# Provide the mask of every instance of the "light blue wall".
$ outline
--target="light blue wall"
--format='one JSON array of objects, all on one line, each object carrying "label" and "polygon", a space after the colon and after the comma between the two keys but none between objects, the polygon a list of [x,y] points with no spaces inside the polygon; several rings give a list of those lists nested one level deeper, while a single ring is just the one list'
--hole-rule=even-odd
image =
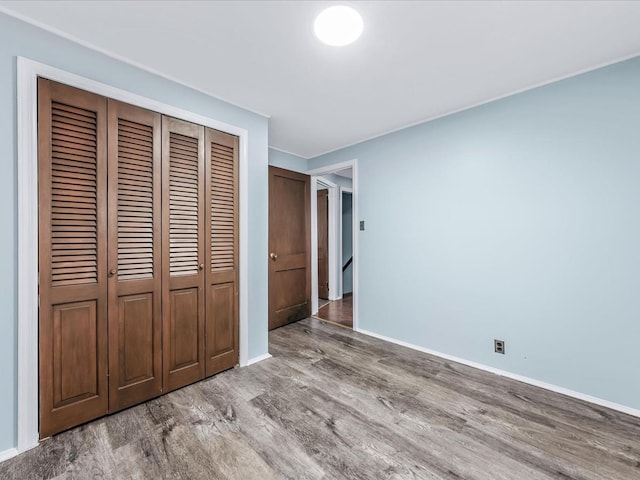
[{"label": "light blue wall", "polygon": [[[640,171],[640,59],[637,58],[356,145],[309,161],[311,169],[356,158],[359,162],[359,217],[366,222],[366,231],[359,234],[360,328],[639,409],[640,409]],[[493,338],[506,340],[506,356],[493,353]]]},{"label": "light blue wall", "polygon": [[[352,255],[353,236],[352,195],[353,194],[344,192],[342,194],[342,262],[344,266]],[[342,272],[343,278],[343,294],[352,293],[353,289],[353,262]]]},{"label": "light blue wall", "polygon": [[307,172],[307,160],[301,157],[270,148],[268,149],[268,161],[270,165],[298,172]]},{"label": "light blue wall", "polygon": [[17,226],[16,79],[16,56],[22,56],[123,89],[244,128],[249,131],[249,233],[249,358],[267,353],[267,264],[265,260],[267,251],[267,226],[268,120],[264,118],[105,56],[0,13],[0,118],[0,204],[2,208],[3,234],[0,239],[0,374],[0,452],[16,445],[17,285]]}]

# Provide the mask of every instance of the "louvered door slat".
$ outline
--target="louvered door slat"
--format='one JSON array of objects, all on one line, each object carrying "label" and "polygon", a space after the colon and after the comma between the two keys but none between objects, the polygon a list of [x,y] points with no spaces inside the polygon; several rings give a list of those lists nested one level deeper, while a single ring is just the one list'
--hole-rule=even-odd
[{"label": "louvered door slat", "polygon": [[138,149],[145,153],[148,151],[148,142],[153,140],[153,135],[149,135],[149,132],[140,131],[135,125],[128,125],[125,123],[121,123],[119,133],[120,138],[126,138],[128,142],[122,146],[127,151],[130,149]]},{"label": "louvered door slat", "polygon": [[127,151],[123,151],[122,154],[126,154],[129,160],[128,164],[128,168],[141,170],[143,172],[147,172],[146,162],[144,156],[140,154],[139,150],[129,150]]},{"label": "louvered door slat", "polygon": [[66,108],[66,106],[62,106],[52,113],[52,119],[54,123],[63,120],[65,123],[81,127],[85,126],[87,119],[91,119],[93,115],[84,115],[76,113],[69,112]]}]

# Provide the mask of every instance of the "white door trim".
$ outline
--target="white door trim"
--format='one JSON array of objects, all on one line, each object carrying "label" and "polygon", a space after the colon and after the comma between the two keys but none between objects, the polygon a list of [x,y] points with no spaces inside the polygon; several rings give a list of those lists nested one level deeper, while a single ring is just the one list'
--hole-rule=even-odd
[{"label": "white door trim", "polygon": [[38,427],[38,222],[37,101],[37,78],[42,77],[177,118],[239,136],[239,284],[239,359],[241,367],[248,364],[248,138],[248,130],[151,99],[18,56],[17,67],[18,177],[18,348],[17,451],[20,453],[36,446],[39,438]]},{"label": "white door trim", "polygon": [[[352,168],[353,176],[351,189],[352,193],[353,235],[353,294],[354,298],[353,305],[353,329],[357,330],[359,325],[358,314],[358,302],[359,298],[358,293],[358,219],[358,159],[353,159],[348,161],[337,163],[305,172],[312,177],[311,200],[311,235],[312,239],[311,256],[312,284],[312,311],[314,315],[318,312],[317,291],[317,218],[316,195],[316,183],[313,178],[348,168]],[[336,253],[335,257],[341,273],[341,247]],[[336,197],[334,205],[338,204],[341,209],[341,197],[339,202]],[[340,224],[341,220],[341,210],[337,216],[338,218],[337,223]],[[342,295],[342,290],[340,287],[340,295]],[[341,233],[341,229],[335,229]],[[335,189],[337,194],[339,189]]]}]

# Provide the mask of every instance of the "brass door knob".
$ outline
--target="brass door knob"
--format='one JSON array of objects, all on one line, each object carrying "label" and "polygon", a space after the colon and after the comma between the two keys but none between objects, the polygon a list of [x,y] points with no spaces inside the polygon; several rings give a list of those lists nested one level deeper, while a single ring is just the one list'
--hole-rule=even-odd
[{"label": "brass door knob", "polygon": [[200,271],[204,270],[204,264],[200,264],[198,268],[199,268]]},{"label": "brass door knob", "polygon": [[109,271],[109,275],[112,276],[116,275],[117,271],[117,269],[112,269]]},{"label": "brass door knob", "polygon": [[272,252],[269,256],[270,256],[271,260],[275,261],[276,260],[278,256],[277,254]]}]

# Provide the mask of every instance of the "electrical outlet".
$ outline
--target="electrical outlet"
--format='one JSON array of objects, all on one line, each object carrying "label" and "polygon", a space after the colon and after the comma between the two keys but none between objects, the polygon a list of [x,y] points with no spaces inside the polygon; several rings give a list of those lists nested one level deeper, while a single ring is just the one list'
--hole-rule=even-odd
[{"label": "electrical outlet", "polygon": [[505,354],[505,342],[502,340],[495,339],[494,342],[494,351],[497,353],[501,354]]},{"label": "electrical outlet", "polygon": [[360,231],[364,231],[365,229],[365,222],[366,221],[362,220],[360,222]]}]

